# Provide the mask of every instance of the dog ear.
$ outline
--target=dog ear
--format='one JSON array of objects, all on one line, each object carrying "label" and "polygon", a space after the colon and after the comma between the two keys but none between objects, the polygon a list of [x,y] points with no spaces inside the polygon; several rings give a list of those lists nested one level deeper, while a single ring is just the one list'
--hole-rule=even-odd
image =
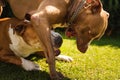
[{"label": "dog ear", "polygon": [[14,29],[15,31],[18,35],[22,35],[24,32],[26,28],[26,25],[22,24],[17,25]]},{"label": "dog ear", "polygon": [[88,4],[92,7],[91,8],[92,13],[96,14],[94,13],[100,13],[102,8],[101,9],[102,5],[100,0],[86,0],[87,4]]},{"label": "dog ear", "polygon": [[87,3],[91,3],[93,0],[86,0]]}]

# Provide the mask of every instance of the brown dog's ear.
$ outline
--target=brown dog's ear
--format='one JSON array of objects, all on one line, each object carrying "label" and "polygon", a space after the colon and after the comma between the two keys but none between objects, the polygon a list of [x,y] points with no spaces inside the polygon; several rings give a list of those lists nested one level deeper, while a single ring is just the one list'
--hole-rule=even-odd
[{"label": "brown dog's ear", "polygon": [[86,0],[87,3],[91,3],[93,0]]},{"label": "brown dog's ear", "polygon": [[26,28],[26,25],[22,24],[17,25],[14,29],[14,33],[15,31],[18,35],[22,35],[24,32]]},{"label": "brown dog's ear", "polygon": [[91,4],[95,6],[99,6],[101,3],[101,1],[99,0],[87,0],[85,1],[89,4]]},{"label": "brown dog's ear", "polygon": [[101,9],[102,5],[100,0],[86,0],[87,4],[90,4],[91,5],[91,9],[92,13],[96,14],[94,13],[100,13],[102,8]]}]

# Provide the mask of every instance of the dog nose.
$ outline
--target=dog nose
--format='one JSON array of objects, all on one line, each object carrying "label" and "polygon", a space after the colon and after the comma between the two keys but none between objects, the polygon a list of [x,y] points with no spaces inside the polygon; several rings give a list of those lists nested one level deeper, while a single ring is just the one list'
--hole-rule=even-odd
[{"label": "dog nose", "polygon": [[106,14],[109,19],[109,15],[110,15],[107,11],[106,13]]},{"label": "dog nose", "polygon": [[109,18],[110,15],[107,11],[103,10],[101,11],[101,15],[105,17],[105,18]]},{"label": "dog nose", "polygon": [[55,48],[58,48],[62,45],[63,41],[62,37],[59,33],[52,31],[51,30],[51,35],[52,43]]}]

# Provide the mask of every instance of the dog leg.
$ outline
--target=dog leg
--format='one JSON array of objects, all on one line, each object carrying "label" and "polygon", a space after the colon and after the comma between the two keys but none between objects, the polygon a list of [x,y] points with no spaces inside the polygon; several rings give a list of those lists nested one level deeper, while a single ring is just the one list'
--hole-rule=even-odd
[{"label": "dog leg", "polygon": [[63,55],[59,55],[54,58],[61,61],[72,62],[73,60],[71,57]]},{"label": "dog leg", "polygon": [[50,30],[50,26],[46,19],[42,17],[39,17],[41,16],[37,14],[33,14],[31,17],[31,21],[33,24],[33,26],[37,33],[42,44],[44,52],[45,52],[45,56],[47,59],[49,65],[50,75],[51,79],[54,80],[59,80],[59,77],[56,71],[55,66],[55,57],[53,48],[51,39]]},{"label": "dog leg", "polygon": [[[55,59],[60,61],[71,62],[73,61],[73,58],[69,56],[63,55],[59,54],[61,55],[55,55]],[[41,57],[45,58],[45,53],[43,51],[39,51],[34,53]]]},{"label": "dog leg", "polygon": [[26,70],[28,71],[33,70],[40,70],[39,66],[33,62],[25,59],[23,58],[21,58],[17,56],[11,51],[9,50],[10,51],[6,50],[2,49],[4,50],[0,50],[0,60],[5,62],[15,64],[19,66],[21,66]]},{"label": "dog leg", "polygon": [[22,66],[25,70],[29,71],[34,70],[41,70],[39,67],[39,65],[34,63],[35,62],[33,62],[29,60],[23,59],[25,58],[20,58],[22,61]]},{"label": "dog leg", "polygon": [[17,57],[12,51],[4,49],[3,49],[1,50],[0,51],[0,60],[5,62],[15,64],[19,66],[21,66],[22,61],[21,61],[20,57]]}]

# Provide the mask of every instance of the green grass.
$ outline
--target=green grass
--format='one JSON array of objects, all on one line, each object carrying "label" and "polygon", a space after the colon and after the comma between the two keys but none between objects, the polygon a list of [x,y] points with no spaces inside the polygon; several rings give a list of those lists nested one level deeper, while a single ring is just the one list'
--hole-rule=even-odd
[{"label": "green grass", "polygon": [[[116,37],[104,37],[98,41],[93,41],[89,47],[88,51],[84,54],[79,52],[76,47],[76,43],[74,38],[70,39],[63,37],[64,41],[64,42],[61,48],[62,54],[70,56],[74,59],[74,61],[69,63],[68,62],[56,61],[56,67],[57,71],[62,73],[65,77],[63,80],[120,80],[120,36]],[[39,64],[42,68],[42,71],[34,71],[28,72],[19,67],[16,66],[11,64],[7,64],[2,62],[0,62],[0,80],[50,80],[49,76],[49,72],[48,65],[44,62],[46,62],[46,59],[38,59],[37,57],[33,56],[32,55],[32,60]]]}]

